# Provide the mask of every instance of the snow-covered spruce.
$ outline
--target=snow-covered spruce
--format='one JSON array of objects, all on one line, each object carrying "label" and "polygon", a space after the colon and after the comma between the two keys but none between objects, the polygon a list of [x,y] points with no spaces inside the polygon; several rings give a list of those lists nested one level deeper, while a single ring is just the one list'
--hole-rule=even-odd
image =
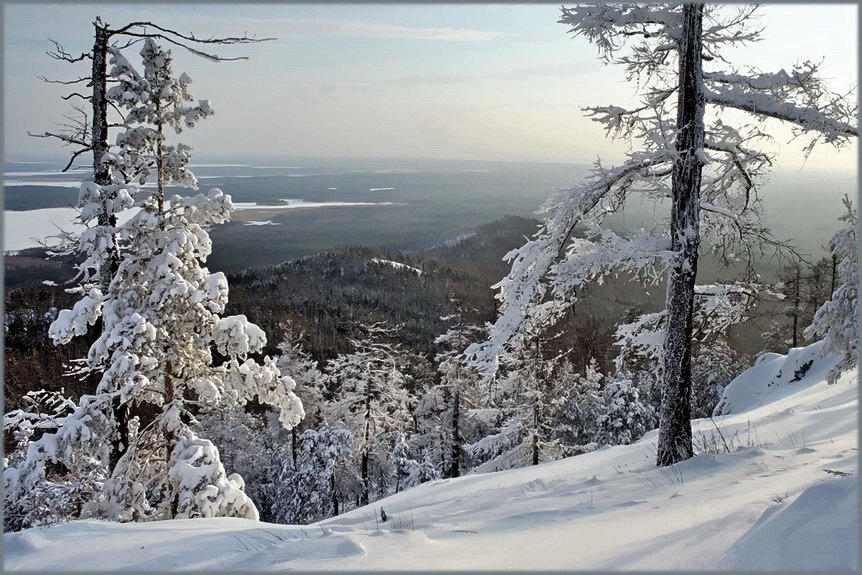
[{"label": "snow-covered spruce", "polygon": [[[218,189],[188,197],[164,198],[165,185],[197,186],[186,166],[189,160],[188,147],[165,145],[164,127],[185,128],[212,112],[208,104],[187,107],[189,76],[171,77],[171,55],[148,38],[142,51],[144,74],[138,74],[116,51],[112,52],[121,89],[110,94],[119,105],[127,107],[129,128],[119,154],[110,158],[119,171],[125,166],[152,166],[159,183],[155,193],[147,197],[137,193],[138,214],[115,232],[122,247],[120,262],[106,289],[86,284],[84,297],[73,309],[62,312],[49,331],[56,344],[65,343],[101,318],[103,330],[87,356],[87,369],[103,373],[95,397],[85,397],[56,433],[48,434],[32,444],[22,466],[5,470],[7,493],[21,497],[45,481],[45,461],[68,463],[80,450],[106,468],[110,476],[84,507],[80,514],[123,521],[226,515],[257,518],[255,506],[242,492],[242,479],[226,475],[213,444],[194,433],[193,407],[207,403],[242,404],[254,398],[277,408],[281,424],[290,429],[304,416],[301,403],[293,392],[294,381],[282,375],[270,357],[259,363],[247,356],[260,352],[267,341],[262,331],[243,316],[222,317],[229,293],[224,274],[210,273],[204,265],[212,247],[205,226],[227,222],[232,206],[230,198]],[[214,347],[226,359],[216,364],[210,350]],[[135,168],[139,182],[147,178],[146,170]],[[92,240],[97,247],[104,242],[101,235]],[[127,194],[123,206],[133,198]]]},{"label": "snow-covered spruce", "polygon": [[840,362],[829,375],[829,381],[835,381],[841,372],[858,365],[858,268],[857,253],[858,247],[856,235],[857,213],[846,195],[843,201],[846,211],[839,219],[846,225],[834,233],[829,241],[829,247],[837,266],[836,270],[841,279],[841,285],[834,291],[830,300],[825,302],[816,312],[813,322],[804,332],[805,338],[823,337],[824,343],[822,350],[824,354],[840,356]]},{"label": "snow-covered spruce", "polygon": [[395,330],[382,323],[360,326],[361,336],[349,340],[353,349],[350,353],[338,356],[327,363],[325,370],[331,380],[332,398],[324,408],[324,420],[334,427],[348,430],[353,436],[352,463],[358,482],[356,497],[359,505],[367,504],[374,498],[387,494],[394,469],[393,450],[398,432],[407,432],[412,423],[411,412],[416,400],[408,390],[408,380],[400,344],[394,343]]},{"label": "snow-covered spruce", "polygon": [[459,477],[464,467],[464,443],[467,424],[464,416],[468,407],[477,405],[477,384],[482,380],[481,375],[469,363],[463,352],[467,345],[480,339],[483,335],[483,329],[465,323],[461,301],[452,296],[450,302],[455,312],[440,319],[453,322],[447,331],[435,339],[435,343],[444,347],[435,357],[440,378],[439,383],[425,390],[419,398],[415,412],[417,423],[420,429],[418,441],[426,454],[442,468],[444,477]]},{"label": "snow-covered spruce", "polygon": [[547,342],[535,333],[531,350],[518,355],[508,354],[500,357],[500,366],[495,377],[481,380],[478,407],[467,411],[467,419],[473,432],[465,450],[475,470],[482,472],[532,465],[594,450],[599,432],[599,418],[607,408],[607,403],[599,388],[599,383],[605,376],[598,371],[594,358],[589,362],[583,375],[575,372],[571,363],[558,357],[544,360],[542,348]]},{"label": "snow-covered spruce", "polygon": [[278,477],[279,491],[274,495],[273,512],[277,523],[307,524],[339,514],[342,509],[344,496],[341,478],[351,473],[348,467],[352,454],[353,434],[346,429],[333,429],[324,426],[316,429],[308,429],[299,435],[294,459],[282,460],[282,470]]}]

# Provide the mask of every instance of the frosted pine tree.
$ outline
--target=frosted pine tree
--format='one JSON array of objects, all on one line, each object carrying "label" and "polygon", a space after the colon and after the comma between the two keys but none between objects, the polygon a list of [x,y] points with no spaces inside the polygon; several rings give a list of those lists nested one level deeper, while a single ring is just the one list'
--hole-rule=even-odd
[{"label": "frosted pine tree", "polygon": [[552,429],[554,438],[559,441],[565,454],[579,453],[589,451],[595,448],[595,443],[598,432],[598,421],[600,416],[607,411],[601,383],[605,376],[598,371],[595,358],[591,358],[584,374],[572,373],[572,365],[568,362],[563,363],[555,378],[559,383],[554,387],[562,393],[555,393],[553,398],[554,410]]},{"label": "frosted pine tree", "polygon": [[[723,387],[744,368],[743,364],[737,353],[730,349],[727,343],[730,328],[748,320],[759,298],[777,296],[771,289],[757,284],[736,282],[732,284],[702,285],[695,288],[692,336],[692,382],[690,399],[693,417],[708,417],[720,398]],[[660,395],[655,393],[655,387],[661,383],[664,361],[664,340],[666,311],[640,315],[631,322],[618,325],[615,344],[620,349],[615,359],[616,379],[630,380],[637,389],[641,400],[651,405],[657,412],[660,408]]]},{"label": "frosted pine tree", "polygon": [[[753,259],[763,247],[776,245],[761,223],[757,182],[771,164],[771,157],[757,148],[758,142],[769,138],[756,124],[764,117],[789,123],[798,135],[812,138],[804,149],[810,150],[819,140],[839,147],[857,135],[855,105],[848,99],[830,92],[818,75],[819,65],[804,61],[788,71],[742,73],[725,58],[725,50],[758,41],[760,31],[752,27],[750,19],[756,8],[713,6],[698,4],[597,4],[562,8],[561,22],[573,33],[596,45],[603,61],[623,66],[629,79],[637,80],[642,99],[640,105],[629,108],[611,105],[590,108],[586,111],[614,137],[641,141],[642,147],[629,153],[623,165],[607,168],[598,163],[587,181],[558,193],[544,205],[545,221],[533,239],[507,256],[512,263],[511,273],[498,284],[501,312],[489,341],[469,351],[479,362],[490,363],[507,347],[523,345],[526,325],[551,325],[573,303],[581,286],[621,270],[652,283],[666,276],[668,284],[662,377],[658,465],[668,465],[692,456],[690,409],[692,315],[701,239],[723,260]],[[639,231],[623,237],[601,225],[607,214],[622,209],[632,189],[651,200],[671,199],[670,217],[654,232]],[[726,109],[739,110],[753,119],[749,125],[733,126],[722,113]],[[586,226],[586,236],[574,233],[577,226]],[[705,123],[707,108],[712,119]]]},{"label": "frosted pine tree", "polygon": [[[104,329],[87,356],[87,369],[103,372],[95,396],[85,396],[60,430],[34,444],[11,486],[14,491],[29,489],[43,477],[45,460],[65,460],[74,448],[83,448],[89,456],[106,461],[109,439],[119,433],[125,448],[98,496],[81,513],[121,521],[224,515],[258,518],[256,507],[244,493],[242,478],[225,473],[214,444],[193,432],[193,406],[204,403],[244,403],[254,398],[277,408],[281,424],[290,429],[303,415],[301,403],[293,393],[294,381],[281,375],[273,360],[266,357],[261,365],[247,356],[260,352],[267,341],[263,332],[243,316],[222,317],[229,292],[223,273],[211,274],[203,265],[212,248],[205,226],[226,222],[232,208],[230,198],[217,189],[190,197],[176,196],[165,202],[165,186],[197,186],[186,166],[189,159],[188,148],[164,143],[166,127],[192,126],[196,120],[212,112],[207,103],[187,107],[189,76],[171,77],[171,54],[148,39],[142,51],[144,74],[136,74],[126,60],[115,59],[128,80],[118,101],[129,110],[130,137],[117,140],[136,143],[125,148],[123,161],[136,166],[151,160],[159,183],[154,194],[138,197],[139,212],[118,232],[124,247],[119,264],[106,293],[94,288],[71,310],[62,311],[50,330],[55,343],[64,343],[101,319]],[[130,417],[117,419],[116,401]],[[212,349],[227,359],[215,365]]]},{"label": "frosted pine tree", "polygon": [[649,404],[643,400],[639,391],[631,379],[617,379],[607,384],[603,391],[603,398],[607,409],[598,418],[597,422],[598,428],[595,441],[600,445],[616,445],[633,443],[648,431],[654,428],[656,416],[655,412]]},{"label": "frosted pine tree", "polygon": [[[297,384],[297,394],[302,401],[306,415],[300,426],[304,428],[313,428],[322,423],[324,405],[327,393],[327,377],[319,368],[317,362],[300,346],[301,334],[296,334],[289,328],[285,330],[284,340],[278,344],[279,354],[276,363],[282,373],[292,378]],[[292,434],[297,434],[297,428],[293,428]]]},{"label": "frosted pine tree", "polygon": [[468,345],[481,337],[481,328],[465,324],[460,301],[450,297],[450,302],[455,309],[454,313],[440,319],[453,322],[451,327],[443,334],[435,339],[435,344],[445,347],[435,358],[440,376],[440,382],[424,394],[418,406],[423,410],[419,416],[420,421],[431,419],[439,437],[440,461],[443,465],[443,477],[457,477],[461,475],[463,455],[465,398],[475,397],[475,387],[481,377],[469,363],[463,352]]},{"label": "frosted pine tree", "polygon": [[825,302],[816,312],[813,322],[804,332],[805,338],[823,337],[822,353],[839,356],[841,363],[829,374],[829,379],[834,382],[840,373],[857,365],[858,359],[858,270],[857,251],[858,247],[856,233],[857,223],[857,214],[849,198],[845,196],[843,202],[846,212],[839,218],[846,226],[836,231],[829,240],[829,249],[837,264],[836,271],[841,280],[841,285],[833,292],[830,300]]},{"label": "frosted pine tree", "polygon": [[532,445],[532,405],[523,401],[521,396],[525,389],[530,389],[524,384],[520,372],[514,371],[498,371],[495,377],[480,382],[483,388],[476,407],[468,410],[466,414],[468,423],[475,431],[474,440],[464,445],[464,453],[469,465],[474,471],[483,472],[496,471],[528,465],[531,459]]},{"label": "frosted pine tree", "polygon": [[78,157],[86,153],[92,153],[92,173],[84,179],[80,189],[80,222],[90,228],[80,242],[61,234],[61,251],[75,250],[68,243],[80,246],[80,253],[87,256],[80,269],[88,279],[104,293],[118,267],[120,248],[116,232],[119,212],[131,206],[127,184],[136,178],[136,174],[117,170],[116,155],[111,150],[114,146],[110,140],[111,132],[123,125],[110,118],[110,112],[114,109],[107,96],[109,84],[117,80],[108,69],[108,59],[118,55],[117,45],[124,39],[127,47],[136,41],[128,42],[129,38],[142,39],[159,39],[181,47],[193,54],[214,62],[232,61],[246,59],[242,57],[223,57],[203,50],[211,46],[224,46],[262,42],[273,38],[227,37],[200,37],[190,33],[184,34],[148,21],[138,21],[114,28],[97,16],[94,22],[94,42],[90,51],[74,56],[59,43],[52,41],[55,48],[47,53],[52,59],[70,64],[91,61],[89,75],[70,82],[45,79],[46,82],[70,85],[85,81],[91,90],[85,95],[78,92],[72,92],[62,99],[69,101],[76,96],[87,102],[86,107],[74,106],[81,119],[66,116],[73,122],[59,133],[47,132],[31,135],[44,138],[54,138],[75,148],[62,172],[70,169]]},{"label": "frosted pine tree", "polygon": [[[33,489],[17,497],[12,497],[7,483],[4,495],[4,531],[16,531],[27,528],[61,522],[78,515],[82,504],[98,490],[105,478],[105,467],[87,457],[70,459],[64,464],[51,466],[46,471],[46,480],[35,485]],[[43,435],[53,433],[63,425],[67,417],[75,412],[76,404],[58,392],[43,390],[26,392],[21,399],[22,408],[7,412],[4,416],[4,470],[19,467],[25,460],[31,444],[39,440]]]},{"label": "frosted pine tree", "polygon": [[495,376],[482,382],[484,393],[478,402],[481,407],[467,411],[470,421],[479,431],[477,440],[466,446],[467,453],[478,471],[492,471],[530,465],[558,458],[562,455],[558,440],[553,439],[555,431],[555,412],[572,390],[554,374],[558,358],[549,361],[544,358],[544,339],[535,331],[531,347],[518,354],[507,354],[499,358],[500,366]]},{"label": "frosted pine tree", "polygon": [[722,396],[723,390],[732,380],[749,366],[749,362],[729,346],[726,337],[722,336],[706,344],[698,344],[694,346],[692,365],[692,390],[691,395],[692,419],[711,417]]},{"label": "frosted pine tree", "polygon": [[338,514],[343,508],[344,492],[341,479],[350,473],[348,466],[352,453],[353,436],[347,429],[332,429],[324,426],[316,429],[307,429],[299,435],[295,460],[284,460],[279,478],[279,488],[274,497],[273,510],[274,520],[279,523],[296,524],[309,524]]},{"label": "frosted pine tree", "polygon": [[256,404],[246,406],[222,403],[202,406],[195,416],[196,421],[195,432],[201,437],[209,440],[218,447],[220,459],[226,469],[241,470],[245,492],[258,508],[261,521],[274,523],[273,504],[282,487],[280,480],[283,463],[292,458],[290,436],[296,428],[286,431],[278,420],[278,412]]},{"label": "frosted pine tree", "polygon": [[333,399],[324,409],[324,419],[332,427],[348,429],[355,439],[352,448],[360,483],[360,490],[356,497],[359,505],[370,503],[372,494],[383,496],[389,491],[393,467],[392,452],[397,432],[407,432],[413,424],[412,409],[416,399],[407,391],[408,380],[403,363],[403,352],[399,344],[393,342],[396,332],[382,323],[360,326],[361,336],[350,339],[353,351],[330,360],[324,370],[332,378],[334,393]]}]

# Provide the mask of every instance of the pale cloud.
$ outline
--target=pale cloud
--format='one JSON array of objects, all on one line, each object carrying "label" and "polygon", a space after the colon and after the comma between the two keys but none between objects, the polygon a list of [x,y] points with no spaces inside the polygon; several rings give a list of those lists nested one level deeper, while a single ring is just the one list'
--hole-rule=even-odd
[{"label": "pale cloud", "polygon": [[[207,30],[208,34],[221,35],[223,30],[233,30],[232,35],[238,27],[254,31],[256,37],[275,36],[281,38],[335,37],[334,36],[438,41],[449,42],[486,42],[507,34],[497,31],[466,28],[438,27],[421,27],[391,24],[364,20],[328,18],[261,17],[257,16],[231,17],[203,12],[180,12],[174,7],[145,9],[138,5],[83,5],[77,6],[62,6],[62,15],[47,16],[50,18],[67,18],[72,15],[85,24],[89,23],[95,13],[102,13],[106,22],[123,21],[145,21],[167,23],[169,27],[182,31],[186,29]],[[28,31],[16,33],[17,26],[10,31],[17,41],[30,38],[39,27],[40,13],[38,19],[25,16],[44,6],[13,6],[13,13]],[[291,6],[274,4],[271,11],[282,11]],[[84,25],[83,30],[89,30],[90,26]]]},{"label": "pale cloud", "polygon": [[573,77],[579,74],[590,73],[600,69],[600,65],[593,61],[588,60],[546,65],[536,65],[513,68],[508,71],[484,74],[406,76],[376,81],[344,81],[336,84],[331,83],[320,86],[320,91],[334,91],[341,88],[348,89],[366,89],[372,86],[387,86],[410,87],[422,85],[443,84],[460,84],[470,82],[484,82],[489,80],[524,79],[542,76]]},{"label": "pale cloud", "polygon": [[267,28],[275,30],[283,37],[347,36],[354,37],[372,37],[396,39],[430,40],[458,42],[479,42],[488,41],[503,35],[501,32],[472,29],[468,29],[401,26],[375,22],[323,19],[288,19],[283,18],[261,21],[261,25],[265,24]]},{"label": "pale cloud", "polygon": [[548,42],[526,41],[516,41],[511,43],[511,46],[515,47],[532,48],[547,48],[556,47],[560,44],[557,42]]}]

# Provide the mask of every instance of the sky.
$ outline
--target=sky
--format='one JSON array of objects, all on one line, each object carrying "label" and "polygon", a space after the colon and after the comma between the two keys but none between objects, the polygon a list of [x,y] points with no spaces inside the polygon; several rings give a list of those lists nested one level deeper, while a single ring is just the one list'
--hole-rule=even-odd
[{"label": "sky", "polygon": [[[629,145],[607,139],[601,126],[584,117],[582,107],[636,102],[637,86],[626,82],[623,69],[601,63],[595,48],[582,38],[572,38],[559,20],[558,4],[387,4],[8,4],[4,5],[3,137],[6,159],[69,153],[55,141],[28,137],[26,133],[52,130],[72,108],[60,99],[69,87],[47,84],[36,78],[71,79],[87,74],[86,65],[56,62],[45,54],[54,39],[75,55],[92,46],[92,22],[97,15],[114,27],[140,19],[201,36],[246,34],[278,40],[216,50],[220,56],[248,56],[248,61],[214,63],[174,48],[175,72],[187,72],[195,80],[190,93],[196,98],[210,100],[217,113],[178,139],[194,147],[195,155],[380,156],[575,162],[620,162]],[[734,56],[740,64],[773,71],[807,59],[823,62],[823,73],[836,91],[847,91],[857,83],[857,5],[812,5],[765,5],[759,18],[765,39]],[[789,130],[770,126],[781,168],[856,170],[856,149],[819,148],[805,161],[799,142],[790,142]]]}]

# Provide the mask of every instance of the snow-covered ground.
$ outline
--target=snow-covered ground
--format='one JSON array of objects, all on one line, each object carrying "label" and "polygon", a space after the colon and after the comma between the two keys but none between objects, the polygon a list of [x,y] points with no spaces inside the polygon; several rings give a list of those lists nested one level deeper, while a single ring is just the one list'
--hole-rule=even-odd
[{"label": "snow-covered ground", "polygon": [[[816,345],[782,356],[768,355],[729,386],[725,402],[731,414],[694,422],[695,442],[702,454],[681,464],[661,469],[654,467],[656,431],[630,446],[619,446],[539,466],[431,482],[311,526],[283,526],[238,519],[201,519],[135,524],[84,521],[4,535],[5,570],[272,570],[505,569],[528,570],[673,570],[854,570],[858,569],[857,373],[847,373],[831,386],[822,379],[831,362],[815,359]],[[387,522],[380,521],[380,508],[386,510]]]},{"label": "snow-covered ground", "polygon": [[413,271],[418,275],[422,275],[422,270],[412,266],[395,261],[377,258],[373,258],[372,261],[379,265],[387,265],[399,269]]}]

